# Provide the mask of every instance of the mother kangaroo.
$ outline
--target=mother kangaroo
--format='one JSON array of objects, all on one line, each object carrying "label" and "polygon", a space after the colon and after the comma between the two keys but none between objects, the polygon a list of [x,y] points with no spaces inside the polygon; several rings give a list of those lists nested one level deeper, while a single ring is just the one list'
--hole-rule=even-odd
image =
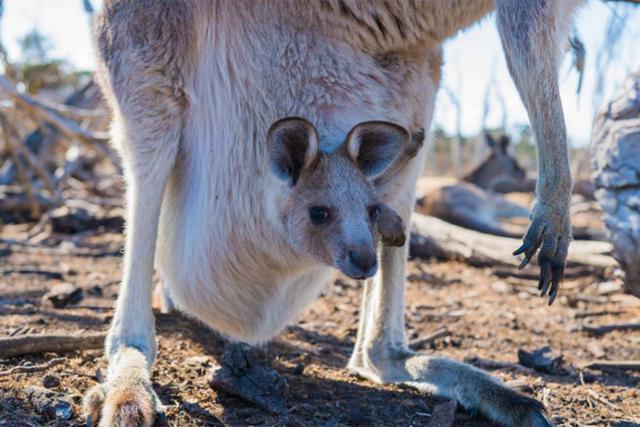
[{"label": "mother kangaroo", "polygon": [[405,383],[451,399],[503,426],[551,426],[541,403],[517,393],[489,375],[466,364],[408,350],[404,330],[405,239],[391,239],[403,246],[377,245],[378,214],[386,212],[408,225],[414,205],[414,188],[426,150],[412,150],[410,135],[429,128],[441,72],[441,43],[496,9],[498,26],[509,69],[527,109],[538,146],[537,200],[523,245],[515,254],[525,253],[525,263],[539,252],[541,290],[554,300],[561,279],[571,233],[568,213],[571,185],[564,121],[557,81],[557,69],[577,0],[105,0],[95,26],[98,57],[98,79],[113,113],[113,141],[122,158],[126,182],[127,217],[124,275],[106,347],[110,365],[106,382],[91,389],[84,400],[89,423],[104,426],[150,426],[162,407],[151,385],[150,371],[157,349],[151,301],[154,264],[163,280],[163,289],[178,308],[233,339],[255,344],[268,341],[317,296],[333,268],[364,281],[357,341],[347,369],[374,382]]}]

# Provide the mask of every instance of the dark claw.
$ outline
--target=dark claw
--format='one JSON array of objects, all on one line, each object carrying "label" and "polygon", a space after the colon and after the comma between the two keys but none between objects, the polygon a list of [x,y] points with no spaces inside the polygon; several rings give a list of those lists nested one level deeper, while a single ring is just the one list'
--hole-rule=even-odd
[{"label": "dark claw", "polygon": [[515,256],[519,255],[523,253],[524,253],[527,247],[527,244],[525,243],[524,242],[521,246],[512,253]]},{"label": "dark claw", "polygon": [[549,294],[549,298],[548,305],[551,306],[555,300],[558,294],[559,288],[558,284],[557,283],[553,283]]},{"label": "dark claw", "polygon": [[553,304],[556,298],[559,291],[559,286],[563,279],[564,271],[564,262],[559,264],[554,264],[551,266],[552,276],[552,284],[551,289],[549,295],[549,305]]},{"label": "dark claw", "polygon": [[549,262],[541,259],[540,264],[541,271],[540,272],[540,278],[538,288],[541,291],[540,296],[543,297],[547,292],[550,284],[552,280],[552,271],[551,266]]},{"label": "dark claw", "polygon": [[86,425],[86,427],[92,427],[91,418],[90,416],[87,416]]},{"label": "dark claw", "polygon": [[518,267],[518,269],[522,269],[526,267],[529,263],[530,262],[530,258],[529,257],[525,257],[524,259]]}]

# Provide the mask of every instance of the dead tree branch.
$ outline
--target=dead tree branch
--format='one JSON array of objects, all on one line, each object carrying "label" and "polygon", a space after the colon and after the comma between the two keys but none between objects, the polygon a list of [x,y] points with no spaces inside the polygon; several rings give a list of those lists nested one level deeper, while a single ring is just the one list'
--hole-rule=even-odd
[{"label": "dead tree branch", "polygon": [[104,344],[105,337],[105,333],[88,333],[80,335],[32,335],[6,338],[0,339],[0,358],[6,358],[30,354],[38,354],[47,352],[60,353],[72,351],[95,349],[101,348]]},{"label": "dead tree branch", "polygon": [[43,371],[60,364],[64,363],[68,360],[63,357],[59,358],[54,358],[50,360],[46,363],[38,365],[24,366],[17,366],[6,370],[0,371],[0,377],[7,376],[19,373],[30,373]]}]

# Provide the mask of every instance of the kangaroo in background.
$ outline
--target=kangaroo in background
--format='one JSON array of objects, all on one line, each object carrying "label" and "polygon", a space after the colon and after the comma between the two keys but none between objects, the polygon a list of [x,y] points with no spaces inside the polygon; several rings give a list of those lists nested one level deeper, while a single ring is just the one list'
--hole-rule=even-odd
[{"label": "kangaroo in background", "polygon": [[[409,222],[414,205],[415,183],[424,162],[425,149],[397,164],[403,153],[414,151],[407,135],[429,128],[440,78],[442,42],[496,9],[498,27],[511,73],[529,114],[538,146],[538,200],[522,247],[514,253],[525,253],[525,263],[539,251],[541,270],[540,288],[554,299],[561,279],[570,238],[568,209],[571,187],[565,129],[557,82],[557,68],[577,1],[519,0],[382,1],[331,0],[297,1],[106,0],[95,24],[98,59],[98,78],[113,113],[113,143],[121,154],[127,187],[127,221],[123,280],[106,346],[109,362],[107,381],[89,390],[84,402],[89,424],[150,426],[162,406],[152,387],[150,371],[157,349],[151,300],[154,263],[163,280],[163,286],[178,308],[234,339],[261,344],[275,335],[318,295],[334,267],[353,277],[365,279],[356,345],[347,369],[374,382],[405,383],[454,400],[504,426],[551,426],[539,401],[516,393],[488,374],[462,363],[408,350],[404,331],[404,289],[407,246],[375,245],[385,214],[390,225],[389,243],[403,244],[396,232]],[[271,124],[290,115],[306,119],[280,122],[269,132]],[[356,124],[372,121],[385,121],[373,128]]]},{"label": "kangaroo in background", "polygon": [[510,138],[506,135],[501,135],[497,140],[490,133],[485,133],[484,138],[486,143],[490,149],[489,155],[461,179],[465,181],[472,183],[481,188],[488,191],[493,191],[502,186],[508,186],[511,191],[533,191],[535,184],[535,180],[528,179],[526,175],[526,171],[519,165],[517,159],[509,153],[508,148],[511,142]]}]

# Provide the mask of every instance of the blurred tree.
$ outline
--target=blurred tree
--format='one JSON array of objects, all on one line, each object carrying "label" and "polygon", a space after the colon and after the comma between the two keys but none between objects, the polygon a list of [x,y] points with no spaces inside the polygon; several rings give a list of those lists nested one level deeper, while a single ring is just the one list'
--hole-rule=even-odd
[{"label": "blurred tree", "polygon": [[79,76],[66,61],[53,57],[51,52],[53,51],[54,45],[49,38],[44,35],[35,27],[23,37],[19,41],[21,52],[21,61],[19,64],[19,72],[20,78],[30,93],[37,93],[43,89],[51,89],[57,92],[61,88],[65,87],[70,88],[75,88],[78,84]]},{"label": "blurred tree", "polygon": [[19,39],[19,43],[23,60],[26,63],[44,63],[49,61],[49,51],[53,49],[53,43],[36,28],[34,28],[22,38]]}]

